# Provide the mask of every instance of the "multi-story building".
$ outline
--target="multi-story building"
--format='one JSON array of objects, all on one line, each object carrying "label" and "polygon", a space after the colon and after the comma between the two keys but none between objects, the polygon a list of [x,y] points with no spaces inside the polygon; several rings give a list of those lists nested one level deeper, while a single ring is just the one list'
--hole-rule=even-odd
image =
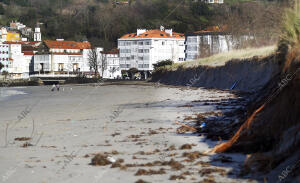
[{"label": "multi-story building", "polygon": [[186,47],[185,52],[185,60],[192,60],[204,57],[210,56],[214,54],[230,51],[233,48],[233,44],[231,39],[232,37],[231,36],[224,32],[224,30],[217,27],[211,27],[206,30],[194,32],[195,33],[186,34],[186,39],[185,43]]},{"label": "multi-story building", "polygon": [[184,61],[185,54],[184,53],[185,47],[184,42],[185,38],[184,34],[178,33],[173,32],[172,29],[168,29],[164,30],[162,26],[160,30],[155,30],[137,29],[136,33],[127,34],[118,39],[118,47],[120,51],[120,66],[121,70],[128,70],[131,68],[136,68],[140,71],[145,71],[145,73],[151,72],[153,69],[153,64],[165,60],[171,60],[175,62],[180,62]]},{"label": "multi-story building", "polygon": [[8,71],[8,67],[10,62],[9,55],[9,45],[4,43],[0,43],[0,64],[1,62],[4,66],[0,71],[1,72],[6,71],[6,72]]},{"label": "multi-story building", "polygon": [[22,46],[23,42],[6,41],[8,42],[4,42],[9,46],[9,59],[8,70],[7,70],[11,78],[15,79],[28,78],[29,76],[29,64],[30,64],[26,59],[25,61],[24,53],[22,53]]},{"label": "multi-story building", "polygon": [[100,57],[100,64],[103,60],[106,64],[105,63],[106,67],[103,74],[102,75],[103,78],[112,79],[122,78],[121,77],[121,72],[119,60],[119,51],[118,49],[114,49],[110,51],[102,51]]},{"label": "multi-story building", "polygon": [[38,50],[39,50],[34,56],[34,62],[33,69],[35,74],[42,74],[40,73],[46,74],[50,73],[55,74],[69,74],[83,72],[89,72],[90,70],[88,59],[88,54],[91,47],[90,43],[86,41],[86,42],[65,41],[62,39],[58,39],[55,41],[47,40],[43,42],[40,46]]}]

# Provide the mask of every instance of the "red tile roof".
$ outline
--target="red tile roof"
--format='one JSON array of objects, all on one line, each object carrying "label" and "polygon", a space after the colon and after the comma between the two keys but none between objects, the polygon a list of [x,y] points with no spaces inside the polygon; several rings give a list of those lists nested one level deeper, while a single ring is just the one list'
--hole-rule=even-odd
[{"label": "red tile roof", "polygon": [[48,48],[61,49],[89,49],[91,48],[91,44],[88,42],[83,42],[67,41],[57,41],[47,40],[45,41],[44,41]]},{"label": "red tile roof", "polygon": [[4,44],[22,44],[24,42],[18,41],[19,42],[16,41],[5,41]]},{"label": "red tile roof", "polygon": [[181,39],[185,39],[185,38],[184,34],[174,32],[173,31],[172,36],[169,34],[163,31],[156,29],[154,30],[149,30],[144,33],[143,33],[138,36],[137,35],[136,33],[127,34],[121,37],[120,39],[131,39],[148,38],[164,38]]},{"label": "red tile roof", "polygon": [[23,52],[25,56],[26,55],[34,55],[34,52]]}]

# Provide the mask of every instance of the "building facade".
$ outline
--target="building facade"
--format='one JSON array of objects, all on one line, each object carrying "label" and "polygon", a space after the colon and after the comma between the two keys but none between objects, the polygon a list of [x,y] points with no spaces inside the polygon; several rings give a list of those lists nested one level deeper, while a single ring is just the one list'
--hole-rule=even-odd
[{"label": "building facade", "polygon": [[208,57],[215,54],[231,51],[231,50],[244,48],[252,42],[255,38],[245,31],[244,34],[238,35],[233,36],[233,35],[227,32],[227,28],[225,26],[221,27],[215,26],[211,26],[213,27],[209,27],[205,30],[194,32],[195,33],[186,34],[185,47],[185,60],[194,60],[199,58]]},{"label": "building facade", "polygon": [[201,33],[199,33],[187,34],[185,43],[186,47],[185,56],[185,60],[194,60],[200,58],[207,57],[216,54],[229,51],[233,49],[230,35],[226,35],[222,33],[204,32]]},{"label": "building facade", "polygon": [[21,42],[7,41],[9,42],[5,42],[9,47],[9,59],[8,70],[9,76],[13,79],[20,79],[29,78],[29,65],[30,63],[25,59],[24,54],[23,52],[22,54],[22,44],[25,42]]},{"label": "building facade", "polygon": [[185,37],[183,34],[173,32],[172,29],[168,29],[164,30],[162,26],[160,30],[154,30],[138,29],[136,33],[127,34],[118,39],[118,48],[120,51],[120,66],[121,70],[128,70],[131,68],[136,68],[140,71],[151,72],[153,69],[153,64],[165,60],[171,60],[175,62],[180,62],[184,61],[185,54],[184,53],[185,47],[184,43]]},{"label": "building facade", "polygon": [[90,42],[84,42],[66,41],[58,39],[60,40],[52,41],[48,40],[43,42],[39,48],[38,52],[34,56],[34,62],[33,66],[34,74],[50,74],[48,73],[65,75],[68,74],[75,74],[85,72],[89,72],[90,68],[88,62],[88,54],[91,47]]},{"label": "building facade", "polygon": [[105,67],[104,72],[102,75],[103,78],[110,79],[117,79],[122,77],[121,75],[119,51],[118,49],[114,49],[110,51],[102,51],[100,57],[100,62],[103,61],[107,62],[106,63],[106,69]]},{"label": "building facade", "polygon": [[10,64],[9,53],[9,45],[4,43],[0,43],[0,63],[2,63],[4,67],[0,70],[0,72],[6,71],[7,72],[8,72],[9,62]]}]

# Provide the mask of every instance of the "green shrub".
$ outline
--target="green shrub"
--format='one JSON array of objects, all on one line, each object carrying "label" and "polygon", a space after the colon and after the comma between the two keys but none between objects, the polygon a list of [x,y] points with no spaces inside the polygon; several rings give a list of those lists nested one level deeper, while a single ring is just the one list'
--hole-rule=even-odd
[{"label": "green shrub", "polygon": [[163,67],[168,65],[172,65],[175,63],[173,61],[169,60],[165,60],[163,61],[158,62],[155,64],[153,64],[155,70],[159,68],[159,67]]}]

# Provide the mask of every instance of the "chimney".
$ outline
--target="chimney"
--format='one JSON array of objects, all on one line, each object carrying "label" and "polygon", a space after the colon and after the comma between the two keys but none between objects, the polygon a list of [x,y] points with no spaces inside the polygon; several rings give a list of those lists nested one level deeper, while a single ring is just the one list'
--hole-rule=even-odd
[{"label": "chimney", "polygon": [[169,36],[173,36],[172,33],[172,29],[166,29],[165,32],[169,34],[171,35]]},{"label": "chimney", "polygon": [[144,29],[137,29],[137,36],[139,36],[141,34],[146,32],[148,30]]}]

